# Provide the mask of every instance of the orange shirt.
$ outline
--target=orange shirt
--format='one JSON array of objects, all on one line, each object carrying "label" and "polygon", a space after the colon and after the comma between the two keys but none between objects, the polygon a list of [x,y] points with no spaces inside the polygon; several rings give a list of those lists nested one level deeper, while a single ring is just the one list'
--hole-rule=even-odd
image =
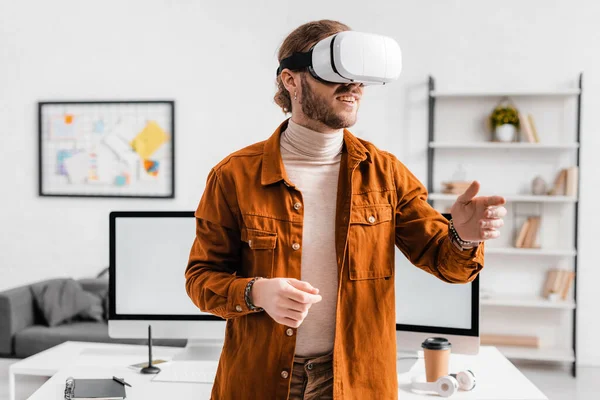
[{"label": "orange shirt", "polygon": [[[205,190],[196,212],[196,234],[185,273],[187,293],[200,310],[228,319],[224,344],[212,393],[212,399],[287,399],[295,351],[296,330],[274,322],[267,313],[248,310],[244,297],[245,286],[253,276],[299,278],[302,252],[303,208],[293,206],[302,202],[302,195],[287,178],[280,155],[280,135],[287,125],[285,120],[268,140],[257,143],[230,155],[210,171]],[[394,245],[416,266],[449,283],[471,282],[483,268],[484,242],[474,249],[461,251],[452,244],[448,236],[448,221],[428,204],[426,188],[396,157],[345,131],[337,199],[335,234],[337,267],[339,275],[333,361],[335,399],[397,399],[394,261]]]}]

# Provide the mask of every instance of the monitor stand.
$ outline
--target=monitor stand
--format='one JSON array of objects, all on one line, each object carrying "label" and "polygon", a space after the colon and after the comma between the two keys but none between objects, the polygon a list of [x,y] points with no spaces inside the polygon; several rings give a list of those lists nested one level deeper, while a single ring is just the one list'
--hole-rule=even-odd
[{"label": "monitor stand", "polygon": [[180,361],[219,360],[223,345],[223,339],[188,339],[186,347],[184,348],[173,357],[173,361]]},{"label": "monitor stand", "polygon": [[418,351],[397,351],[397,373],[399,374],[408,372],[415,364],[419,360]]}]

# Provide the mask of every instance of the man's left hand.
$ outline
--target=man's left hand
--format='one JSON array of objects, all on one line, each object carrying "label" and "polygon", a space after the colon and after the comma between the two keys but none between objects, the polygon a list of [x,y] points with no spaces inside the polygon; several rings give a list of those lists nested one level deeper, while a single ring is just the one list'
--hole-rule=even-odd
[{"label": "man's left hand", "polygon": [[478,181],[473,181],[463,194],[459,196],[451,209],[451,213],[455,229],[462,240],[469,241],[483,241],[496,238],[500,236],[499,228],[503,226],[504,222],[502,218],[506,215],[507,209],[501,206],[507,202],[502,196],[485,196],[475,197],[481,187]]}]

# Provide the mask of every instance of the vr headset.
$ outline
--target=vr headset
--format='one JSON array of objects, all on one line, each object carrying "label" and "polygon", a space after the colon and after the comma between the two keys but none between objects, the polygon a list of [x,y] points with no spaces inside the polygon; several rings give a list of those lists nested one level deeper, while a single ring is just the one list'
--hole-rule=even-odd
[{"label": "vr headset", "polygon": [[401,50],[397,42],[392,38],[380,35],[350,31],[344,31],[321,40],[306,53],[295,53],[282,60],[277,71],[277,77],[284,68],[292,70],[300,70],[306,68],[314,78],[323,82],[336,83],[361,83],[365,85],[383,85],[397,79],[401,73],[402,65]]}]

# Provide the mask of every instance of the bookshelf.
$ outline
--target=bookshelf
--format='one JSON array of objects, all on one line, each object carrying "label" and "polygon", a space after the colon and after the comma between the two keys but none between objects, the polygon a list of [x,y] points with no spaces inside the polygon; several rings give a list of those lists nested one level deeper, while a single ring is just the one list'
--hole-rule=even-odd
[{"label": "bookshelf", "polygon": [[[506,168],[513,180],[526,179],[528,175],[515,172],[513,160],[526,160],[531,164],[554,165],[554,157],[571,157],[571,165],[579,168],[580,160],[581,107],[583,74],[579,74],[576,87],[553,90],[544,88],[531,90],[438,90],[433,77],[429,76],[428,89],[427,185],[429,202],[440,211],[447,212],[459,195],[435,191],[442,178],[434,179],[435,168],[443,157],[450,161],[436,170],[441,176],[453,161],[467,159],[470,172],[477,168],[471,156],[480,155],[499,168]],[[501,195],[506,198],[508,208],[522,206],[537,209],[540,215],[565,208],[571,212],[568,217],[541,226],[544,232],[565,230],[567,224],[572,231],[572,237],[559,243],[534,247],[516,247],[515,241],[498,245],[493,241],[486,245],[486,264],[494,264],[492,273],[494,278],[505,281],[503,289],[481,292],[480,300],[482,325],[488,319],[499,318],[503,323],[489,324],[498,328],[497,334],[535,334],[536,322],[544,322],[546,331],[541,333],[539,347],[496,346],[508,359],[571,363],[571,374],[576,377],[577,342],[577,281],[579,200],[576,195],[535,195],[523,189],[525,182],[517,182],[521,187],[494,193],[485,193],[483,188],[496,187],[493,182],[488,183],[484,174],[479,179],[483,189],[477,196]],[[484,129],[471,121],[481,116],[482,103],[489,104],[505,98],[527,102],[537,108],[537,121],[550,118],[545,127],[552,126],[554,137],[544,136],[536,144],[525,141],[503,142],[481,140],[475,135],[465,134],[459,121],[464,120],[465,130]],[[556,263],[563,263],[561,268],[573,271],[575,275],[568,297],[550,300],[542,295],[542,285],[532,284],[528,293],[506,289],[513,281],[518,288],[526,287],[518,284],[536,274],[548,274]],[[550,109],[544,109],[550,104],[561,104],[568,101],[574,103],[568,118],[561,114],[554,119]],[[511,219],[513,230],[503,231],[501,235],[517,233],[517,212],[509,212],[504,221]],[[543,336],[556,327],[571,333],[570,338],[560,334]],[[528,266],[520,275],[514,275],[518,261]],[[443,130],[436,126],[440,114],[445,115]],[[507,177],[501,184],[506,188],[512,183]],[[518,328],[531,330],[531,332],[517,332]],[[565,130],[559,123],[565,121],[567,126]],[[451,111],[442,112],[448,106]],[[571,124],[573,113],[575,122]]]},{"label": "bookshelf", "polygon": [[556,348],[542,348],[535,349],[513,346],[496,346],[507,358],[517,360],[541,361],[560,362],[568,362],[575,363],[575,358],[574,352],[572,349]]},{"label": "bookshelf", "polygon": [[[552,195],[554,196],[546,195],[531,195],[509,194],[504,196],[507,202],[522,202],[545,203],[574,203],[578,201],[575,197],[570,196]],[[457,199],[458,195],[433,192],[429,194],[428,198],[432,200],[436,200],[452,202],[452,203]],[[479,195],[483,196],[490,195],[483,192],[478,194]]]},{"label": "bookshelf", "polygon": [[458,91],[438,90],[430,89],[429,95],[434,98],[447,97],[543,97],[554,96],[558,97],[573,96],[578,96],[581,92],[581,88],[566,88],[568,89],[556,90],[523,90],[501,91],[483,91],[479,90],[473,91]]},{"label": "bookshelf", "polygon": [[484,150],[486,149],[495,150],[566,150],[575,149],[579,147],[579,143],[531,143],[519,142],[501,143],[487,142],[483,143],[453,142],[430,142],[428,147],[440,149],[467,149]]},{"label": "bookshelf", "polygon": [[486,306],[518,307],[535,308],[541,308],[563,310],[572,310],[576,308],[574,300],[559,300],[553,301],[540,297],[532,296],[528,297],[524,296],[494,295],[489,295],[480,299],[480,304]]},{"label": "bookshelf", "polygon": [[528,256],[542,256],[565,257],[572,257],[578,254],[575,249],[559,249],[545,248],[541,249],[529,248],[501,247],[486,246],[485,254],[500,254],[505,255]]}]

